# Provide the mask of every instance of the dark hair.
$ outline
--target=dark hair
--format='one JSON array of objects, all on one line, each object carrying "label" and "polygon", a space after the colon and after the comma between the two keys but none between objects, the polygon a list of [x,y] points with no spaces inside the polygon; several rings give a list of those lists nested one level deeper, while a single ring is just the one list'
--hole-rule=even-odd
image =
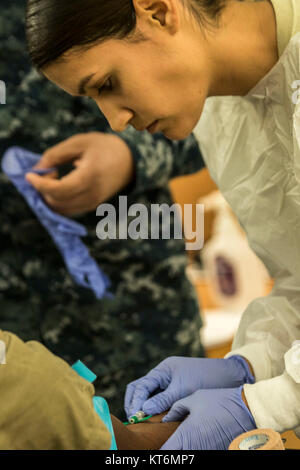
[{"label": "dark hair", "polygon": [[181,0],[196,20],[202,27],[209,26],[217,26],[220,15],[226,4],[228,0]]},{"label": "dark hair", "polygon": [[[133,43],[145,41],[146,37],[136,30],[136,15],[132,0],[27,0],[26,28],[28,47],[31,60],[34,66],[40,69],[46,65],[60,58],[68,51],[75,48],[81,49],[88,48],[109,39],[123,39]],[[212,20],[217,18],[226,0],[181,0],[200,24],[203,24],[203,14],[207,13]]]}]

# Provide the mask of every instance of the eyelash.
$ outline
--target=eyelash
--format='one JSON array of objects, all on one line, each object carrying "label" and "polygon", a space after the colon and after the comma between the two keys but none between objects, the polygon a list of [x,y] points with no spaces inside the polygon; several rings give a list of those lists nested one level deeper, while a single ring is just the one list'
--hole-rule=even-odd
[{"label": "eyelash", "polygon": [[[102,87],[98,88],[98,94],[99,96],[104,92],[112,91],[113,87],[112,86],[110,78],[109,80],[107,80],[105,84]],[[107,86],[105,86],[109,81],[110,83],[109,87]]]}]

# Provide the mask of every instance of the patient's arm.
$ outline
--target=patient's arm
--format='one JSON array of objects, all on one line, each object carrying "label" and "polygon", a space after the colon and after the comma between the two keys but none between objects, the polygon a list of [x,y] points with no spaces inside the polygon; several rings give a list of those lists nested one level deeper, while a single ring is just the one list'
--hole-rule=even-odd
[{"label": "patient's arm", "polygon": [[117,446],[119,450],[159,450],[161,447],[175,431],[181,423],[162,423],[161,420],[166,413],[152,417],[146,421],[139,423],[125,426],[122,422],[112,415],[111,417],[115,435]]}]

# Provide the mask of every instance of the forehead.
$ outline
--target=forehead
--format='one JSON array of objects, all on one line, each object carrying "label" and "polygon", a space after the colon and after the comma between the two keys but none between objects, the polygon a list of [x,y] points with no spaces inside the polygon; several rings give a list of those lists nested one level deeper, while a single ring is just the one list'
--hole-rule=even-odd
[{"label": "forehead", "polygon": [[130,44],[124,40],[108,40],[100,44],[94,45],[86,49],[70,50],[56,61],[45,67],[42,71],[46,77],[70,94],[78,94],[78,86],[80,82],[84,77],[95,74],[99,78],[108,73],[112,73],[113,70],[125,63],[131,63],[134,55],[134,45]]}]

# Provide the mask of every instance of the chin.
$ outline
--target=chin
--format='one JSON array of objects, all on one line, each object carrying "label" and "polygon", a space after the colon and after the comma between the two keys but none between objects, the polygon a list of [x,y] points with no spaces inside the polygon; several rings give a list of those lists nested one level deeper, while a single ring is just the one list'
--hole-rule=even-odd
[{"label": "chin", "polygon": [[185,130],[181,130],[174,128],[176,129],[167,129],[162,131],[165,137],[171,140],[183,140],[190,136],[190,135],[193,131],[193,129]]}]

